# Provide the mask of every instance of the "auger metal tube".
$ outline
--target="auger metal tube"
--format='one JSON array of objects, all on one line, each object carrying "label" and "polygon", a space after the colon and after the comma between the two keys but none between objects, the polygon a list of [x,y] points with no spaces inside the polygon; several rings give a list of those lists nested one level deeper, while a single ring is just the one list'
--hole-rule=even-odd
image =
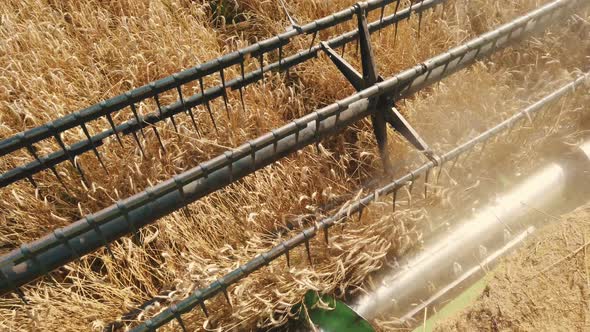
[{"label": "auger metal tube", "polygon": [[[267,65],[262,69],[255,70],[240,77],[230,80],[226,84],[213,87],[185,99],[163,107],[159,110],[145,115],[138,115],[138,119],[133,118],[118,125],[113,128],[107,129],[87,139],[79,141],[70,146],[67,151],[59,150],[24,165],[12,169],[0,175],[0,188],[20,180],[25,179],[37,173],[51,168],[69,159],[68,155],[77,156],[91,150],[93,146],[97,147],[103,145],[103,140],[118,133],[128,135],[184,112],[189,108],[199,106],[223,96],[227,89],[237,90],[262,79],[265,73],[271,71],[284,71],[310,59],[314,58],[321,49],[318,44],[312,47],[273,63]],[[52,133],[70,129],[69,125],[55,125],[55,121],[47,125],[32,129],[0,142],[0,146],[5,145],[8,153],[50,137]],[[425,0],[369,24],[369,31],[372,33],[421,13],[449,0]],[[158,88],[159,81],[150,84],[155,94],[177,87],[173,84],[184,84],[189,81],[180,74],[175,74],[172,81],[168,78],[161,80],[166,88]],[[340,47],[357,39],[358,31],[354,30],[326,41],[329,46],[335,48]],[[139,95],[135,97],[131,97],[126,103],[138,102],[153,95],[132,92],[146,88],[142,87],[132,91],[130,96]],[[114,107],[108,114],[126,107],[124,99],[121,105]],[[81,113],[77,118],[81,121],[78,125],[87,121]],[[207,75],[213,72],[207,71]],[[109,107],[103,105],[103,109]]]},{"label": "auger metal tube", "polygon": [[[403,98],[420,89],[426,87],[492,53],[512,41],[520,39],[528,33],[546,26],[569,5],[576,4],[575,0],[556,0],[508,24],[427,61],[413,68],[342,100],[312,113],[223,155],[202,164],[182,174],[98,212],[71,224],[7,254],[0,258],[1,273],[0,292],[5,293],[101,247],[154,221],[161,217],[270,164],[286,155],[315,142],[370,114],[368,107],[368,98],[393,93],[398,98]],[[424,172],[435,164],[431,162],[420,171]]]}]

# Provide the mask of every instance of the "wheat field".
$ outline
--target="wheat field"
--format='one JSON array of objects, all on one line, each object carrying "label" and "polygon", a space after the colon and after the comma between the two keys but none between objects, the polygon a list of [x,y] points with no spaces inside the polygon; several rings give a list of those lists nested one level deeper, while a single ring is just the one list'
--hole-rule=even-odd
[{"label": "wheat field", "polygon": [[[307,147],[142,229],[140,246],[127,237],[112,245],[113,258],[103,248],[23,288],[29,304],[25,306],[14,293],[0,298],[0,329],[10,331],[123,330],[158,313],[196,288],[203,287],[321,217],[330,214],[336,204],[360,196],[360,189],[372,180],[385,181],[368,119],[325,141],[318,147]],[[118,94],[282,32],[289,23],[278,1],[97,0],[4,0],[0,7],[0,138],[6,138]],[[142,141],[144,156],[128,136],[123,139],[124,149],[111,139],[100,150],[109,173],[104,172],[91,152],[79,158],[91,184],[82,184],[73,167],[65,163],[56,168],[70,189],[67,193],[50,171],[39,174],[37,191],[26,180],[0,189],[0,247],[3,253],[164,180],[244,142],[355,92],[324,55],[295,67],[288,80],[284,74],[273,73],[245,90],[245,111],[235,95],[230,96],[228,117],[221,100],[213,103],[217,134],[204,110],[197,110],[202,135],[194,131],[189,117],[178,116],[178,135],[169,123],[157,125],[167,151],[163,151],[150,131]],[[291,269],[280,259],[229,289],[231,308],[222,295],[208,302],[209,318],[197,309],[182,317],[191,330],[254,330],[288,326],[290,308],[310,289],[321,290],[342,297],[361,292],[369,275],[420,241],[422,232],[440,217],[447,215],[503,169],[527,169],[543,140],[574,142],[590,123],[583,112],[590,104],[586,95],[576,95],[557,106],[538,126],[521,128],[525,136],[540,130],[544,134],[534,142],[524,140],[520,147],[502,138],[479,157],[461,163],[454,173],[429,188],[435,193],[424,199],[420,189],[400,198],[401,206],[392,216],[390,201],[373,204],[362,218],[332,229],[330,243],[312,240],[313,265],[309,266],[304,248],[291,252]],[[507,49],[398,104],[400,110],[437,152],[444,152],[523,107],[557,85],[590,68],[590,14],[586,11],[558,24],[548,32]],[[424,16],[418,38],[416,19],[400,23],[397,42],[392,27],[372,36],[379,70],[386,78],[546,2],[539,0],[450,0],[448,5]],[[303,24],[355,3],[349,0],[298,0],[287,3],[291,15]],[[398,175],[425,160],[391,130],[389,147]],[[31,159],[25,152],[1,158],[0,171],[4,172]],[[360,64],[353,47],[346,49],[346,58],[356,65]],[[383,330],[395,329],[393,322],[376,321],[374,325]],[[125,315],[155,296],[157,301],[130,315]],[[88,127],[94,132],[107,126],[97,121]],[[70,137],[84,139],[82,131],[71,130]],[[304,48],[310,41],[302,39],[297,46]],[[165,328],[180,330],[176,321]],[[142,112],[150,112],[149,105],[139,105]],[[40,146],[41,153],[56,146]]]}]

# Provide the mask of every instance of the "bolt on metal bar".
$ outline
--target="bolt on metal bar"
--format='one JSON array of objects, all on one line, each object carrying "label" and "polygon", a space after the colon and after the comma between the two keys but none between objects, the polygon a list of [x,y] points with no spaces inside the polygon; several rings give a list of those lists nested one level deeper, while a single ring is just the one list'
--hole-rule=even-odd
[{"label": "bolt on metal bar", "polygon": [[[534,31],[549,25],[558,14],[565,14],[567,6],[575,4],[577,0],[556,0],[516,20],[390,78],[305,116],[232,150],[231,158],[223,154],[194,168],[122,201],[126,208],[127,218],[115,204],[91,215],[107,241],[111,242],[131,232],[129,220],[139,229],[180,208],[230,184],[230,179],[236,181],[318,140],[342,131],[346,127],[371,114],[369,98],[393,93],[396,100],[407,97],[413,93],[438,81]],[[73,252],[51,233],[29,244],[28,259],[17,249],[0,257],[0,268],[7,278],[0,281],[0,294],[11,291],[10,283],[17,287],[40,277],[43,273],[30,257],[43,262],[46,270],[50,271],[76,259]],[[62,233],[69,241],[69,247],[74,249],[80,255],[84,255],[104,246],[97,231],[83,219],[62,228]],[[182,200],[181,187],[186,200]],[[319,118],[320,126],[315,126]]]},{"label": "bolt on metal bar", "polygon": [[[392,194],[396,195],[398,189],[408,184],[417,175],[426,174],[438,165],[435,161],[429,161],[416,169],[369,194],[364,197],[342,207],[337,213],[318,222],[313,226],[306,228],[290,239],[283,241],[268,251],[258,256],[219,279],[206,288],[198,289],[185,299],[174,304],[174,310],[167,309],[150,319],[150,330],[146,329],[145,323],[134,328],[131,332],[151,331],[168,323],[181,313],[187,313],[199,304],[204,304],[205,300],[211,299],[222,291],[226,293],[228,286],[239,281],[285,254],[293,248],[304,244],[309,258],[309,240],[322,231],[326,234],[329,228],[339,222],[346,220],[349,215],[361,211],[368,205],[384,195]],[[490,139],[509,128],[515,123],[539,111],[552,102],[576,91],[576,88],[586,82],[590,83],[590,73],[586,73],[558,89],[531,105],[474,138],[440,156],[440,163],[454,159],[464,152],[486,142]],[[219,286],[219,280],[223,280],[224,289]]]},{"label": "bolt on metal bar", "polygon": [[[243,73],[243,62],[240,63],[242,70],[241,76],[220,85],[206,89],[203,86],[203,77],[197,77],[202,91],[184,100],[180,100],[172,104],[162,107],[158,97],[160,92],[155,81],[147,85],[153,92],[153,96],[157,104],[157,111],[143,116],[136,117],[117,126],[114,124],[111,113],[105,113],[111,128],[96,135],[90,140],[82,141],[75,143],[94,144],[114,134],[122,147],[119,133],[126,135],[131,134],[148,126],[153,126],[169,117],[176,132],[179,132],[173,116],[193,107],[205,104],[210,117],[217,133],[217,126],[213,118],[210,102],[214,99],[221,97],[227,98],[226,89],[239,90],[241,95],[243,87],[261,80],[265,72],[272,71],[285,71],[303,62],[316,57],[318,52],[322,49],[319,44],[296,54],[253,71],[247,74]],[[380,30],[390,25],[410,18],[410,13],[420,13],[449,0],[427,0],[420,4],[416,4],[411,8],[407,8],[373,23],[369,24],[369,32],[372,33]],[[14,182],[24,179],[33,174],[48,169],[34,162],[12,169],[0,176],[0,187],[6,186]],[[325,42],[331,47],[340,47],[358,38],[358,32],[354,30]],[[179,73],[171,76],[178,84],[171,88],[178,88],[185,83]],[[76,156],[92,149],[90,146],[88,150],[79,148],[74,152],[70,152],[71,156]],[[131,103],[134,99],[132,91],[125,94],[125,98]],[[56,155],[52,153],[52,159],[59,163],[63,161]],[[84,122],[84,117],[78,115],[79,122]],[[138,139],[133,138],[139,146]],[[45,155],[41,160],[50,157]],[[0,141],[0,152],[2,147]],[[45,139],[42,136],[39,140]],[[25,131],[22,135],[27,135]],[[241,99],[243,104],[243,95]]]}]

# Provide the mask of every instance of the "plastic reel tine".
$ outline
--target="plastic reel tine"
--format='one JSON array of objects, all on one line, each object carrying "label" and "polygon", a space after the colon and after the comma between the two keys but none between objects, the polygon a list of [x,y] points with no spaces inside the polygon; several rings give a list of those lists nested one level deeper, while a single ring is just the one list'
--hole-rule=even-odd
[{"label": "plastic reel tine", "polygon": [[202,292],[201,290],[198,290],[193,293],[193,296],[197,298],[197,302],[198,302],[205,316],[208,318],[209,316],[205,303],[205,300],[203,299]]},{"label": "plastic reel tine", "polygon": [[346,46],[348,44],[343,44],[341,52],[341,57],[344,57]]},{"label": "plastic reel tine", "polygon": [[443,171],[444,161],[445,160],[442,160],[438,168],[437,176],[436,178],[436,182],[435,182],[438,186],[440,178],[440,177]]},{"label": "plastic reel tine", "polygon": [[[477,46],[476,52],[474,56],[474,58],[477,58],[479,55],[482,49],[482,48],[481,44],[478,48]],[[461,58],[462,60],[465,55],[464,53]],[[446,71],[446,66],[445,69]]]},{"label": "plastic reel tine", "polygon": [[205,93],[203,79],[202,77],[199,77],[199,83],[202,96],[206,99],[205,105],[208,112],[213,125],[216,132],[218,135],[218,128],[214,119],[212,111],[209,100],[205,98]]},{"label": "plastic reel tine", "polygon": [[423,16],[423,4],[424,0],[422,0],[421,3],[419,16],[418,27],[418,38],[422,37],[421,36],[421,27]]},{"label": "plastic reel tine", "polygon": [[302,128],[299,125],[296,121],[294,121],[296,126],[295,137],[295,141],[298,142],[299,142],[300,132]]},{"label": "plastic reel tine", "polygon": [[116,128],[115,124],[112,117],[110,113],[107,113],[106,116],[108,122],[112,129],[119,144],[123,149],[124,147],[122,141],[120,137],[119,132]]},{"label": "plastic reel tine", "polygon": [[183,332],[187,332],[188,331],[180,315],[176,316],[176,319],[180,326]]},{"label": "plastic reel tine", "polygon": [[250,148],[250,152],[252,160],[252,164],[253,170],[256,170],[256,148],[255,144],[252,143],[252,141],[248,141],[249,146]]},{"label": "plastic reel tine", "polygon": [[307,235],[305,235],[306,240],[305,241],[304,243],[305,245],[307,256],[310,266],[313,266],[311,253],[309,239],[308,240]]},{"label": "plastic reel tine", "polygon": [[431,170],[432,169],[428,169],[426,172],[424,180],[424,196],[425,200],[427,198],[428,190],[428,183]]},{"label": "plastic reel tine", "polygon": [[208,319],[209,315],[205,304],[204,301],[201,301],[200,304],[200,306],[203,312]]},{"label": "plastic reel tine", "polygon": [[411,207],[413,202],[412,190],[413,182],[414,181],[412,181],[409,188],[406,187],[406,189],[408,194],[408,198],[407,207]]},{"label": "plastic reel tine", "polygon": [[226,86],[224,70],[223,67],[219,72],[223,90],[223,98],[224,104],[226,111],[228,119],[229,120],[230,120],[230,116],[228,102],[227,90]]},{"label": "plastic reel tine", "polygon": [[115,257],[110,247],[109,243],[106,239],[99,225],[97,225],[93,217],[89,215],[85,217],[85,219],[87,224],[94,229],[104,246],[108,253],[112,258],[115,261]]},{"label": "plastic reel tine", "polygon": [[[154,97],[154,98],[156,102],[159,113],[162,118],[163,116],[163,112],[161,106],[160,99],[159,101],[159,96],[156,94]],[[175,120],[173,114],[170,114],[170,119],[174,129],[177,134],[179,134],[179,131]]]},{"label": "plastic reel tine", "polygon": [[85,174],[77,157],[73,157],[74,166],[78,172],[81,178],[81,179],[86,186],[89,186],[89,182],[90,183],[87,179]]},{"label": "plastic reel tine", "polygon": [[[136,109],[135,104],[131,103],[130,107],[138,125],[139,126],[143,137],[146,138],[144,133],[142,123],[141,125],[140,120]],[[145,156],[143,149],[137,136],[135,131],[132,131],[132,133],[136,142],[138,145],[143,155],[144,154]]]},{"label": "plastic reel tine", "polygon": [[183,321],[180,313],[176,304],[172,304],[170,307],[170,309],[172,312],[175,318],[179,324],[183,332],[187,332],[188,331]]},{"label": "plastic reel tine", "polygon": [[363,213],[364,211],[364,207],[362,203],[360,203],[358,214],[358,222],[361,222]]},{"label": "plastic reel tine", "polygon": [[285,253],[286,261],[288,269],[289,268],[291,267],[290,260],[290,252],[288,249]]},{"label": "plastic reel tine", "polygon": [[398,188],[396,188],[393,193],[392,200],[392,212],[396,212],[396,206],[397,198]]},{"label": "plastic reel tine", "polygon": [[138,137],[135,131],[132,131],[131,133],[134,139],[140,150],[140,152],[145,158],[145,153]]},{"label": "plastic reel tine", "polygon": [[14,292],[18,295],[19,299],[24,303],[22,304],[29,305],[29,303],[26,297],[26,296],[22,290],[18,287],[14,289]]},{"label": "plastic reel tine", "polygon": [[158,141],[160,146],[165,153],[167,151],[164,145],[160,135],[155,125],[153,125],[152,128],[155,135]]},{"label": "plastic reel tine", "polygon": [[[244,99],[243,90],[245,87],[240,86],[238,90],[239,90],[240,99],[241,101],[241,105],[244,113],[245,111],[246,113],[246,108]],[[245,66],[243,58],[242,61],[240,63],[240,72],[242,81],[245,81]],[[287,70],[287,74],[288,76],[288,72]]]},{"label": "plastic reel tine", "polygon": [[102,167],[105,171],[107,175],[110,174],[95,145],[90,135],[86,125],[85,123],[81,123],[80,125],[91,146],[94,153]]},{"label": "plastic reel tine", "polygon": [[241,86],[238,90],[239,92],[240,98],[242,109],[244,113],[246,112],[246,108],[244,100],[243,91]]},{"label": "plastic reel tine", "polygon": [[396,5],[394,11],[394,15],[397,15],[398,11],[400,6],[401,0],[397,0],[396,3]]},{"label": "plastic reel tine", "polygon": [[[398,38],[399,22],[400,21],[396,20],[394,28],[394,41],[393,48],[395,48],[397,41]],[[394,15],[397,15],[400,5],[401,0],[397,0],[396,5],[394,12]]]},{"label": "plastic reel tine", "polygon": [[137,109],[134,103],[131,103],[130,106],[131,109],[135,119],[136,119],[137,124],[144,139],[146,139],[145,133],[143,129],[143,125],[139,117]]},{"label": "plastic reel tine", "polygon": [[282,242],[281,243],[281,247],[283,248],[286,259],[286,263],[288,268],[292,267],[291,266],[290,261],[290,251],[288,247],[286,246],[284,241]]},{"label": "plastic reel tine", "polygon": [[180,135],[178,131],[178,125],[176,125],[176,120],[174,120],[174,115],[170,114],[170,122],[172,122],[172,126],[174,129],[174,133],[175,131],[177,135],[178,133],[178,137],[180,137]]},{"label": "plastic reel tine", "polygon": [[224,296],[227,302],[230,307],[234,307],[233,306],[230,299],[229,294],[227,291],[227,286],[225,285],[223,285],[222,288]]},{"label": "plastic reel tine", "polygon": [[318,34],[318,31],[315,31],[312,37],[312,39],[309,47],[308,52],[311,52],[311,48],[312,49]]},{"label": "plastic reel tine", "polygon": [[66,191],[68,193],[70,193],[70,191],[67,187],[63,179],[59,174],[54,166],[50,166],[49,168],[50,168],[52,172],[56,177],[62,186]]},{"label": "plastic reel tine", "polygon": [[[278,58],[279,56],[278,62],[279,66],[278,67],[278,72],[280,73],[282,69],[283,57],[284,57],[283,50],[283,45],[280,45],[278,51]],[[287,69],[286,74],[287,80],[289,77],[289,73]]]},{"label": "plastic reel tine", "polygon": [[[182,91],[181,84],[177,84],[176,88],[183,111],[185,111],[190,117],[196,132],[199,137],[200,135],[200,131],[199,133],[198,127],[195,120],[194,115],[191,108],[187,107],[185,102],[184,99]],[[178,78],[174,75],[176,75],[177,74],[173,75],[176,80]]]},{"label": "plastic reel tine", "polygon": [[[28,142],[26,147],[28,151],[41,165],[45,165],[45,164],[40,158],[36,152],[34,147],[31,143],[29,145]],[[69,194],[69,191],[65,184],[63,180],[57,171],[54,166],[48,166],[48,167],[56,177],[60,183]]]},{"label": "plastic reel tine", "polygon": [[422,17],[423,13],[421,11],[419,14],[418,25],[417,34],[417,38],[420,39],[421,37],[421,31]]},{"label": "plastic reel tine", "polygon": [[53,136],[56,140],[64,153],[68,158],[73,167],[75,168],[84,182],[88,182],[86,180],[83,172],[69,152],[60,136],[60,134],[58,133],[53,132]]},{"label": "plastic reel tine", "polygon": [[326,225],[324,229],[324,240],[327,246],[328,244],[329,246],[329,226]]},{"label": "plastic reel tine", "polygon": [[[202,177],[206,180],[208,179],[209,175],[209,171],[206,166],[202,163],[197,166],[198,167],[200,168],[202,173]],[[207,183],[207,181],[204,182]]]},{"label": "plastic reel tine", "polygon": [[242,81],[245,81],[245,63],[244,63],[245,61],[243,57],[242,58],[242,59],[240,63],[240,72]]},{"label": "plastic reel tine", "polygon": [[177,88],[178,95],[183,108],[189,115],[192,123],[198,136],[202,136],[198,128],[192,109],[187,107],[184,100],[181,87],[182,86],[178,85]]}]

